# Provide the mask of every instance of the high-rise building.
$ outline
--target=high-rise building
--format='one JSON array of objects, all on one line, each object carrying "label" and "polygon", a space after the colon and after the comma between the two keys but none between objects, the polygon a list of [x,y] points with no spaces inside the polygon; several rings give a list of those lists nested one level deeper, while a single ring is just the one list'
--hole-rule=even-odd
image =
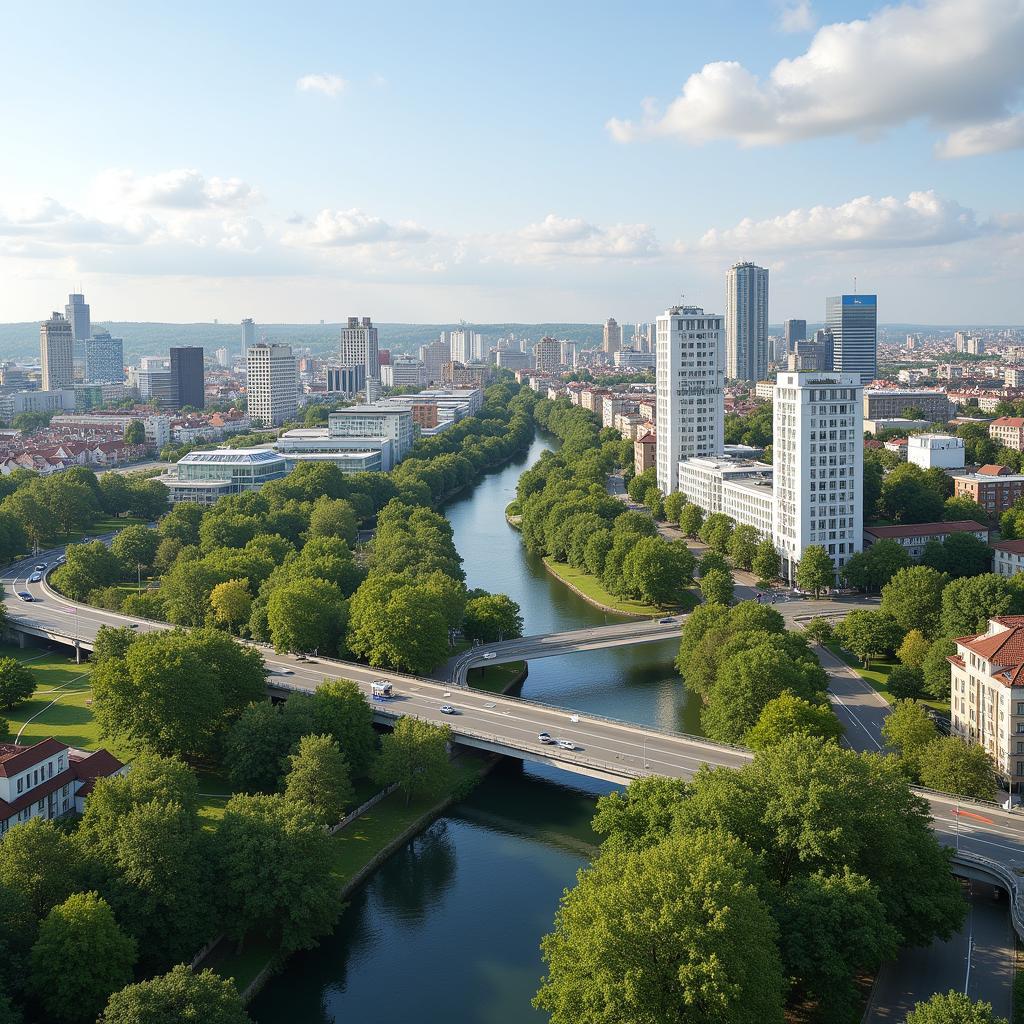
[{"label": "high-rise building", "polygon": [[859,372],[780,372],[774,394],[773,462],[774,472],[773,538],[783,560],[783,575],[791,580],[807,546],[820,545],[829,553],[837,570],[863,547],[863,388]]},{"label": "high-rise building", "polygon": [[784,321],[783,332],[785,347],[785,352],[787,355],[793,352],[797,342],[805,341],[807,337],[807,323],[805,319],[789,319]]},{"label": "high-rise building", "polygon": [[436,382],[441,380],[443,364],[451,359],[449,343],[446,339],[441,339],[419,347],[419,357],[424,365],[424,371],[428,382]]},{"label": "high-rise building", "polygon": [[295,417],[298,401],[298,377],[296,359],[290,346],[263,342],[252,346],[246,351],[248,410],[251,419],[260,421],[267,426],[278,426]]},{"label": "high-rise building", "polygon": [[241,321],[241,352],[244,359],[249,348],[256,344],[257,340],[256,329],[256,324],[252,318],[246,318]]},{"label": "high-rise building", "polygon": [[464,327],[450,332],[449,337],[449,357],[451,361],[459,362],[465,364],[473,360],[473,333]]},{"label": "high-rise building", "polygon": [[705,313],[701,307],[676,305],[657,318],[656,359],[657,479],[659,488],[665,495],[678,489],[678,464],[687,458],[721,453],[724,442],[724,370],[722,356],[723,319],[721,315]]},{"label": "high-rise building", "polygon": [[477,361],[483,361],[486,354],[484,347],[483,334],[476,332],[471,332],[471,359]]},{"label": "high-rise building", "polygon": [[603,328],[603,350],[606,356],[611,356],[621,348],[622,334],[621,327],[614,318],[610,317],[605,322]]},{"label": "high-rise building", "polygon": [[845,294],[826,298],[826,324],[832,335],[833,345],[833,365],[836,371],[859,373],[861,382],[865,384],[875,379],[877,371],[877,296],[868,294]]},{"label": "high-rise building", "polygon": [[215,355],[218,367],[225,369],[229,367],[230,363],[229,351],[226,347],[217,348]]},{"label": "high-rise building", "polygon": [[68,302],[65,307],[65,316],[70,325],[74,344],[73,358],[80,360],[85,360],[85,343],[91,335],[90,307],[85,301],[84,295],[79,293],[73,293],[68,296]]},{"label": "high-rise building", "polygon": [[381,367],[381,383],[386,387],[414,387],[421,388],[426,384],[424,363],[419,359],[406,355],[396,355],[390,363]]},{"label": "high-rise building", "polygon": [[731,379],[755,382],[766,378],[768,359],[768,270],[749,262],[734,264],[727,272],[726,289],[727,293],[725,322],[726,326],[726,376]]},{"label": "high-rise building", "polygon": [[577,366],[578,354],[577,346],[576,342],[569,340],[561,340],[559,343],[560,354],[559,359],[561,365],[572,368]]},{"label": "high-rise building", "polygon": [[42,390],[51,391],[72,387],[74,383],[74,342],[71,323],[63,315],[55,311],[49,320],[40,324],[40,345],[42,376]]},{"label": "high-rise building", "polygon": [[347,318],[347,326],[341,329],[340,365],[345,366],[361,365],[365,367],[368,379],[380,380],[378,337],[377,327],[373,327],[371,317],[351,317]]},{"label": "high-rise building", "polygon": [[123,342],[121,338],[113,338],[108,331],[100,331],[85,341],[85,380],[91,383],[124,383],[124,373]]},{"label": "high-rise building", "polygon": [[175,404],[178,408],[189,407],[201,410],[205,404],[204,369],[204,349],[200,346],[170,347],[170,369],[175,398]]},{"label": "high-rise building", "polygon": [[349,367],[327,367],[326,372],[327,392],[336,393],[349,397],[353,397],[365,388],[365,367],[361,365]]},{"label": "high-rise building", "polygon": [[544,336],[534,347],[534,362],[536,369],[545,372],[552,372],[558,369],[560,362],[560,346],[558,341],[552,337]]}]

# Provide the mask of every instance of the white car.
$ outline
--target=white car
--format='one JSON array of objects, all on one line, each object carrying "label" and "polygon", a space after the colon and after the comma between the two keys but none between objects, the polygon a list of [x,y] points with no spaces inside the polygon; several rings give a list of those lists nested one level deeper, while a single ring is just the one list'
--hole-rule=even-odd
[{"label": "white car", "polygon": [[34,572],[29,578],[29,583],[37,583],[42,580],[42,576],[40,572]]},{"label": "white car", "polygon": [[439,709],[442,714],[449,715],[455,715],[456,711],[455,707],[449,704],[442,704]]},{"label": "white car", "polygon": [[557,739],[557,745],[561,748],[567,750],[576,750],[577,748],[573,741],[566,739]]},{"label": "white car", "polygon": [[281,668],[278,670],[280,675],[292,675],[294,674],[292,670],[287,668]]},{"label": "white car", "polygon": [[487,652],[483,654],[483,660],[490,660],[496,658],[496,652]]}]

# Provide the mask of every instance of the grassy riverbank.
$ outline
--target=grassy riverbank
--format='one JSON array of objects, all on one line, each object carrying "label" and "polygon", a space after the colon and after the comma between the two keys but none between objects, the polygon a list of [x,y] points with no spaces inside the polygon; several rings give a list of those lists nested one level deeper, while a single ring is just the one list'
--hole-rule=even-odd
[{"label": "grassy riverbank", "polygon": [[608,592],[597,578],[567,564],[545,557],[543,561],[549,572],[568,586],[587,601],[599,608],[610,613],[641,618],[646,617],[656,617],[672,612],[688,612],[699,603],[695,593],[689,592],[685,595],[686,599],[678,607],[666,609],[629,599],[618,598]]},{"label": "grassy riverbank", "polygon": [[[889,703],[893,704],[897,699],[888,688],[887,682],[890,671],[901,663],[894,659],[874,659],[869,667],[864,667],[856,656],[834,641],[826,645],[831,652],[849,666]],[[948,701],[944,702],[931,699],[922,699],[921,702],[947,718],[950,714],[950,705]]]}]

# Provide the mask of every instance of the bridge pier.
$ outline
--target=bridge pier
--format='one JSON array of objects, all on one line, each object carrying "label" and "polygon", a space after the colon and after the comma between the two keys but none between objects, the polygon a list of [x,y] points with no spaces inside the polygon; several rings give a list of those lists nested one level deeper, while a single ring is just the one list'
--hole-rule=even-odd
[{"label": "bridge pier", "polygon": [[19,631],[17,635],[18,635],[19,644],[19,648],[24,649],[26,646],[26,635],[23,631]]},{"label": "bridge pier", "polygon": [[77,638],[74,643],[75,657],[76,664],[81,664],[82,660],[82,650],[80,642]]}]

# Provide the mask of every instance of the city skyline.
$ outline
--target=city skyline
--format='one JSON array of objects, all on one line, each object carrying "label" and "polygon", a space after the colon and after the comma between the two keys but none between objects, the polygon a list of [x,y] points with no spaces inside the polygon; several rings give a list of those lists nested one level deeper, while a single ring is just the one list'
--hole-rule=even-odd
[{"label": "city skyline", "polygon": [[[0,272],[12,284],[0,297],[0,321],[38,321],[57,296],[84,291],[96,311],[119,320],[305,322],[342,321],[350,308],[372,308],[380,322],[447,322],[456,310],[472,322],[602,322],[613,308],[620,323],[649,320],[670,302],[690,301],[725,309],[723,271],[735,261],[753,261],[771,271],[773,317],[816,319],[823,296],[851,291],[854,276],[878,295],[889,322],[1019,324],[1024,318],[1013,288],[1024,234],[1024,215],[1015,183],[1024,175],[1024,115],[1019,114],[1024,11],[1016,0],[788,4],[781,1],[687,12],[656,1],[622,12],[527,4],[494,53],[495,14],[456,3],[437,13],[398,3],[393,11],[343,10],[313,2],[303,19],[226,4],[205,25],[196,58],[209,74],[183,77],[174,56],[194,35],[195,5],[169,24],[158,11],[82,12],[67,4],[23,13],[0,84],[24,100],[4,113],[6,162],[0,177]],[[41,80],[32,61],[60,25],[102,39],[109,61],[84,79],[70,66],[53,66]],[[595,53],[640,53],[652,38],[686,32],[687,46],[673,61],[629,65],[629,74],[609,75]],[[77,159],[38,161],[72,94],[80,110],[104,110],[103,119],[73,118],[60,137]],[[438,63],[436,52],[454,32],[487,60]],[[156,116],[162,129],[140,149],[135,128]],[[251,76],[251,52],[261,52],[260,75]]]}]

